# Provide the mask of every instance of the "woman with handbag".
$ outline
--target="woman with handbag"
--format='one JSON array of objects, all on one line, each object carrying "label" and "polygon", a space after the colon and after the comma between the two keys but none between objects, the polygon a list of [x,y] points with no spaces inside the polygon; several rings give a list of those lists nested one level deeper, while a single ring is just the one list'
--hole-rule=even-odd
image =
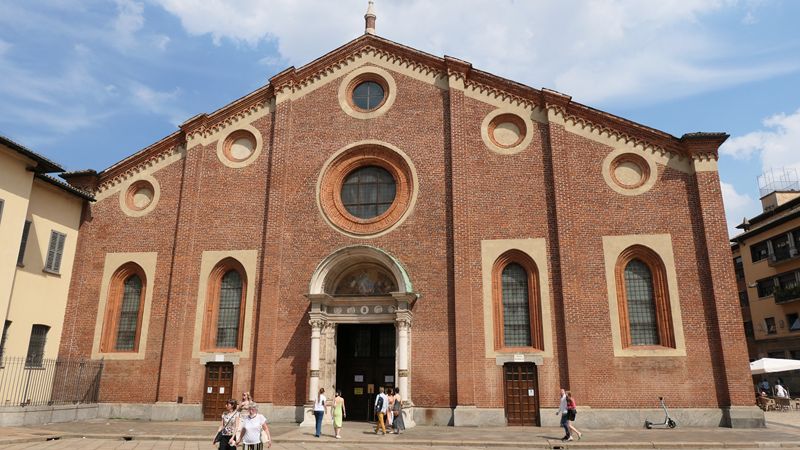
[{"label": "woman with handbag", "polygon": [[271,439],[267,419],[262,415],[258,413],[258,408],[256,404],[252,402],[248,405],[248,414],[240,417],[241,430],[236,443],[244,443],[244,450],[261,450],[271,447]]},{"label": "woman with handbag", "polygon": [[238,422],[239,413],[237,410],[237,402],[231,398],[230,400],[226,401],[225,407],[226,411],[222,414],[221,421],[221,425],[212,443],[219,443],[219,450],[235,450],[235,435],[239,425]]},{"label": "woman with handbag", "polygon": [[402,398],[398,388],[394,388],[394,400],[391,411],[391,415],[393,416],[393,420],[392,425],[393,433],[400,434],[405,428],[402,410]]}]

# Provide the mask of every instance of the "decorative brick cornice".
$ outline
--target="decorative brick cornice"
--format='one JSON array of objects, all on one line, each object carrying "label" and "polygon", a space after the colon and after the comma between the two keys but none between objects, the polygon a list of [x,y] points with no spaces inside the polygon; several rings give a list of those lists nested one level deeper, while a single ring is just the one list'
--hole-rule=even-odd
[{"label": "decorative brick cornice", "polygon": [[100,179],[97,187],[94,192],[95,196],[105,191],[118,185],[144,171],[185,150],[185,144],[181,133],[176,132],[172,135],[122,161],[114,166],[99,174]]}]

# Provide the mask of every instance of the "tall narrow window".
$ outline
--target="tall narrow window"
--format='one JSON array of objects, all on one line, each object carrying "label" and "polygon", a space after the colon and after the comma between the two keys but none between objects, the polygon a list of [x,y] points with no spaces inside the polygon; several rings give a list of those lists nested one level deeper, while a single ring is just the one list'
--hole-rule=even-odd
[{"label": "tall narrow window", "polygon": [[218,263],[210,273],[209,280],[203,330],[202,346],[204,351],[233,351],[242,349],[245,302],[247,285],[246,274],[243,266],[233,258],[226,258]]},{"label": "tall narrow window", "polygon": [[524,268],[516,263],[510,263],[502,270],[502,289],[504,344],[509,347],[526,347],[531,345],[530,320],[529,307],[528,277]]},{"label": "tall narrow window", "polygon": [[636,245],[625,250],[619,257],[616,268],[617,297],[620,317],[622,347],[649,346],[658,346],[675,348],[675,341],[665,267],[659,255],[644,246]]},{"label": "tall narrow window", "polygon": [[17,265],[22,266],[24,262],[24,257],[29,233],[32,222],[26,220],[24,226],[20,246],[18,254]]},{"label": "tall narrow window", "polygon": [[4,205],[4,200],[2,199],[0,199],[0,223],[2,220]]},{"label": "tall narrow window", "polygon": [[510,250],[499,257],[494,265],[492,274],[495,327],[495,348],[499,350],[506,349],[529,348],[533,350],[543,350],[543,335],[538,280],[538,271],[535,264],[528,255],[518,250]]},{"label": "tall narrow window", "polygon": [[101,352],[138,352],[142,325],[145,294],[147,281],[143,269],[132,261],[120,267],[111,277],[103,331],[101,343]]},{"label": "tall narrow window", "polygon": [[217,324],[217,333],[216,346],[219,348],[233,348],[237,347],[240,315],[242,295],[242,282],[240,274],[235,270],[229,270],[222,278],[219,296],[219,310]]},{"label": "tall narrow window", "polygon": [[50,328],[49,326],[36,324],[32,326],[32,327],[26,359],[26,367],[39,368],[43,366],[43,362],[44,352],[47,334]]},{"label": "tall narrow window", "polygon": [[50,242],[49,241],[48,252],[45,267],[46,272],[59,273],[63,252],[66,235],[56,231],[51,231]]},{"label": "tall narrow window", "polygon": [[134,349],[136,339],[136,334],[138,327],[141,294],[142,290],[142,280],[138,275],[134,274],[127,278],[123,284],[123,292],[118,326],[116,340],[115,350],[120,351],[130,351]]}]

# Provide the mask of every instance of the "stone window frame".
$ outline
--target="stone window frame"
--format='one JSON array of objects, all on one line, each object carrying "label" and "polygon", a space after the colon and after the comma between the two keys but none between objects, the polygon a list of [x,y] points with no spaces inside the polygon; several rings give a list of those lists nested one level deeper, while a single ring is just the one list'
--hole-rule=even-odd
[{"label": "stone window frame", "polygon": [[[134,179],[128,181],[119,193],[119,204],[122,211],[129,217],[141,217],[148,214],[154,210],[160,199],[161,194],[159,182],[152,176],[148,174],[140,174]],[[133,207],[133,196],[137,187],[147,184],[153,190],[153,198],[149,204],[142,208],[137,208]]]},{"label": "stone window frame", "polygon": [[[250,124],[239,124],[231,128],[222,138],[218,139],[217,144],[216,152],[218,159],[224,166],[235,169],[244,168],[254,163],[260,156],[263,150],[264,144],[262,133]],[[234,159],[230,156],[230,148],[234,141],[244,135],[250,135],[254,140],[254,148],[252,153],[247,158],[240,160]]]},{"label": "stone window frame", "polygon": [[[506,251],[496,259],[492,269],[492,291],[495,334],[495,351],[518,352],[522,351],[533,352],[540,352],[544,350],[543,330],[538,268],[532,258],[517,248]],[[528,303],[531,346],[516,347],[506,346],[504,341],[505,327],[503,308],[502,275],[505,268],[512,263],[520,265],[526,272],[528,279]]]},{"label": "stone window frame", "polygon": [[[603,160],[601,166],[601,173],[603,178],[606,183],[614,192],[627,196],[635,196],[643,194],[652,189],[658,180],[658,167],[652,155],[643,151],[632,151],[626,148],[619,148],[610,152]],[[642,173],[642,178],[641,182],[631,186],[621,183],[616,177],[614,172],[617,166],[625,162],[633,162],[641,167]]]},{"label": "stone window frame", "polygon": [[[135,262],[129,261],[117,268],[111,277],[109,285],[108,300],[105,310],[104,323],[100,345],[100,351],[104,353],[138,353],[140,344],[148,282],[146,274],[143,268]],[[117,350],[118,327],[121,315],[121,308],[124,295],[125,282],[134,275],[140,278],[142,285],[140,296],[136,329],[133,348],[129,350]]]},{"label": "stone window frame", "polygon": [[[687,356],[686,342],[684,333],[681,303],[675,258],[672,242],[672,235],[668,233],[655,234],[611,235],[602,236],[605,277],[608,296],[608,316],[614,357],[651,357],[660,358],[683,357]],[[621,300],[618,277],[620,256],[628,249],[637,245],[647,248],[655,254],[663,264],[663,279],[668,289],[669,297],[669,307],[671,323],[671,334],[674,338],[674,347],[655,346],[624,346],[621,332],[623,328],[622,317],[620,313]]]},{"label": "stone window frame", "polygon": [[[397,85],[391,74],[386,70],[376,66],[370,65],[365,65],[357,68],[345,75],[340,83],[337,95],[340,106],[345,113],[350,116],[357,119],[370,119],[378,117],[386,113],[392,106],[395,101],[397,94]],[[377,108],[370,110],[363,110],[354,105],[352,101],[352,95],[353,91],[357,85],[366,81],[372,81],[376,82],[382,86],[384,90],[384,100]]]},{"label": "stone window frame", "polygon": [[[217,353],[230,352],[241,352],[243,347],[244,329],[248,283],[247,272],[242,263],[232,257],[226,257],[217,263],[211,271],[208,277],[207,294],[203,322],[203,330],[200,350],[204,352],[213,352]],[[239,321],[237,341],[236,347],[218,347],[216,334],[218,321],[221,283],[225,274],[231,271],[235,271],[239,274],[242,284],[239,312]]]},{"label": "stone window frame", "polygon": [[[328,224],[338,231],[348,236],[360,238],[371,238],[380,236],[399,226],[413,211],[418,193],[418,183],[416,171],[409,157],[395,147],[380,141],[368,140],[354,143],[338,151],[325,162],[321,170],[317,185],[317,196],[318,206]],[[394,177],[396,185],[396,194],[393,204],[381,215],[367,219],[360,219],[350,214],[344,206],[341,199],[341,188],[345,178],[354,170],[369,165],[378,166],[388,171]]]},{"label": "stone window frame", "polygon": [[[619,255],[615,269],[617,290],[617,302],[619,310],[620,328],[620,333],[622,348],[647,349],[676,348],[673,323],[670,302],[670,298],[665,265],[658,254],[644,245],[636,244],[627,248]],[[628,311],[628,302],[624,273],[629,263],[634,260],[638,260],[645,264],[651,272],[652,280],[653,299],[659,340],[659,345],[654,346],[632,345],[631,336]]]},{"label": "stone window frame", "polygon": [[[158,252],[120,252],[118,253],[106,253],[100,285],[99,296],[97,307],[91,357],[94,360],[144,360],[147,349],[148,341],[147,337],[150,329],[151,312],[154,294],[157,284],[156,274],[157,272]],[[101,350],[101,344],[103,340],[103,333],[106,322],[106,312],[109,308],[111,299],[110,295],[113,275],[121,267],[129,262],[133,262],[143,269],[146,278],[147,288],[143,289],[145,298],[140,325],[141,332],[137,352],[127,351],[123,352],[105,351]]]}]

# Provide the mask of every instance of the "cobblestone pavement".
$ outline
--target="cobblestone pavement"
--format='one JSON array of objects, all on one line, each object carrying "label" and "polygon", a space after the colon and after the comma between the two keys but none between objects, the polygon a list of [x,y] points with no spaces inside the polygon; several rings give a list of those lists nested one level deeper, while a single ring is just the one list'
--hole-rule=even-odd
[{"label": "cobblestone pavement", "polygon": [[[5,450],[28,449],[32,450],[47,449],[61,449],[68,450],[72,449],[93,450],[196,450],[212,450],[216,447],[204,442],[156,441],[133,441],[82,439],[68,439],[64,440],[35,443],[16,444],[1,447]],[[321,445],[317,443],[298,443],[276,444],[272,446],[270,450],[294,450],[317,449],[322,447],[326,449],[375,449],[375,445],[361,444],[333,443]],[[442,446],[436,446],[435,450],[481,449],[486,447]],[[406,450],[419,449],[421,446],[397,446],[391,445],[391,450]],[[509,450],[522,449],[526,447],[503,447]]]}]

